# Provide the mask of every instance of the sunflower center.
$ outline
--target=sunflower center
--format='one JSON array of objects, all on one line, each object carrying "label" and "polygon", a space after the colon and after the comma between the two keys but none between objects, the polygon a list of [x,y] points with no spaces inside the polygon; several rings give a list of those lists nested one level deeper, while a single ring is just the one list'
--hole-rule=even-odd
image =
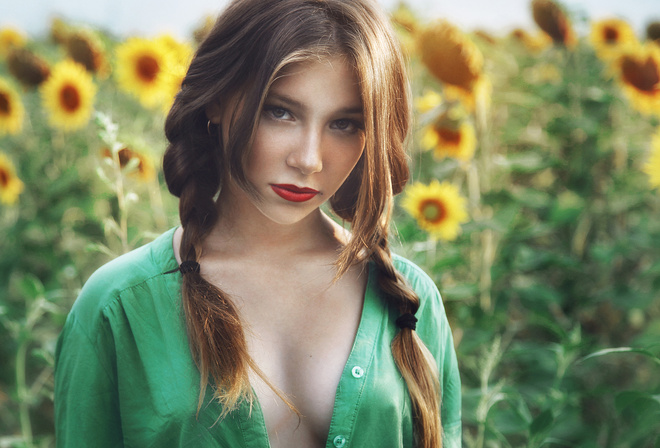
[{"label": "sunflower center", "polygon": [[68,112],[74,112],[79,109],[81,101],[80,94],[78,90],[75,86],[68,84],[63,87],[60,92],[60,102],[63,108]]},{"label": "sunflower center", "polygon": [[618,30],[612,27],[606,27],[604,30],[604,35],[605,41],[611,44],[612,43],[616,43],[619,39],[619,34]]},{"label": "sunflower center", "polygon": [[623,79],[627,84],[631,85],[640,91],[652,93],[659,89],[660,75],[658,65],[652,57],[648,57],[645,62],[640,64],[638,61],[628,57],[624,57],[621,64],[622,74]]},{"label": "sunflower center", "polygon": [[0,116],[9,116],[11,112],[11,104],[9,100],[9,98],[7,94],[3,92],[0,92]]},{"label": "sunflower center", "polygon": [[160,70],[160,68],[157,60],[150,56],[141,56],[137,61],[136,68],[137,74],[140,79],[144,82],[148,83],[153,81],[157,76]]},{"label": "sunflower center", "polygon": [[460,131],[448,128],[440,127],[436,127],[436,131],[441,140],[446,143],[450,143],[456,145],[460,144],[461,140],[461,135]]},{"label": "sunflower center", "polygon": [[9,174],[4,168],[0,167],[0,187],[4,188],[8,186],[10,177]]},{"label": "sunflower center", "polygon": [[420,205],[420,210],[425,220],[431,223],[435,224],[440,222],[444,219],[446,215],[446,211],[445,207],[443,203],[437,199],[425,199]]}]

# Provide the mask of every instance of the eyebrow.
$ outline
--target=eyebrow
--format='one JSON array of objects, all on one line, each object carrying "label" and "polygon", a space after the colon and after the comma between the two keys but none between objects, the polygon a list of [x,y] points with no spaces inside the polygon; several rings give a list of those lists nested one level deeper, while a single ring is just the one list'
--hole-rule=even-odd
[{"label": "eyebrow", "polygon": [[[283,103],[289,107],[305,110],[306,106],[302,103],[286,95],[281,94],[274,92],[268,94],[266,98],[266,103],[270,100],[275,100]],[[363,114],[363,108],[360,104],[360,106],[340,108],[336,113],[343,114]]]}]

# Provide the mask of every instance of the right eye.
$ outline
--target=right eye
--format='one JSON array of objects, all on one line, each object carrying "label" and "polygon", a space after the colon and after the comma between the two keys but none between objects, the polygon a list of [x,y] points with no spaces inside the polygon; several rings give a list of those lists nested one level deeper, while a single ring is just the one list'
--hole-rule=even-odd
[{"label": "right eye", "polygon": [[268,106],[268,105],[264,107],[264,111],[271,117],[275,119],[282,120],[288,120],[292,118],[291,114],[287,109],[277,106]]}]

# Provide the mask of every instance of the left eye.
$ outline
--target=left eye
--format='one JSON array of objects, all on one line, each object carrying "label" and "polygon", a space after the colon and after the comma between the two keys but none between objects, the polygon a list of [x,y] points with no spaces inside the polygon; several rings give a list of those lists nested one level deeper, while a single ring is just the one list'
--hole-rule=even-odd
[{"label": "left eye", "polygon": [[333,122],[331,126],[332,128],[337,129],[343,131],[351,132],[355,132],[361,128],[360,124],[353,120],[345,119],[340,119]]}]

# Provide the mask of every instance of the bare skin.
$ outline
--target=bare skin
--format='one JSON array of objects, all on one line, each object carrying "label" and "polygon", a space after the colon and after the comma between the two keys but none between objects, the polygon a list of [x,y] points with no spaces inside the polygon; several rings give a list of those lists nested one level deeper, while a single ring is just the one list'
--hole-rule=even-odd
[{"label": "bare skin", "polygon": [[[234,184],[226,185],[218,199],[220,218],[205,241],[200,262],[202,276],[232,296],[243,320],[250,354],[271,382],[288,397],[302,415],[300,420],[256,374],[250,378],[262,408],[271,447],[324,447],[328,435],[337,386],[354,341],[360,319],[367,279],[364,266],[355,266],[335,282],[337,253],[347,241],[348,233],[318,209],[340,186],[358,161],[364,146],[364,134],[355,123],[362,119],[360,98],[355,77],[347,64],[340,57],[300,65],[274,84],[267,104],[270,108],[261,118],[247,174],[263,199],[255,200]],[[291,184],[320,191],[313,199],[301,202],[286,200],[273,191],[271,184]],[[210,111],[211,121],[224,125],[225,111]],[[175,233],[174,247],[178,262],[182,228]]]}]

